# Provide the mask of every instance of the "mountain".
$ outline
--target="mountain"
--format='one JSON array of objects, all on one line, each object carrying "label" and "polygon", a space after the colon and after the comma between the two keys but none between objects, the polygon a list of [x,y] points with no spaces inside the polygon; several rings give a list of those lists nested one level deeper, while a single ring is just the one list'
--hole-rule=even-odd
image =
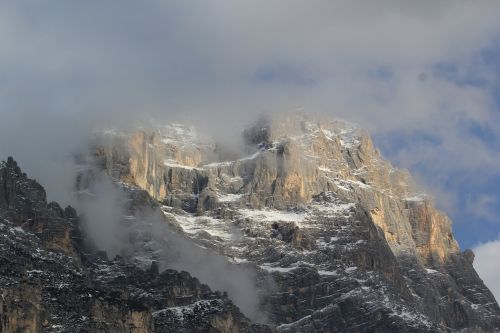
[{"label": "mountain", "polygon": [[179,272],[172,270],[158,271],[158,264],[154,261],[147,270],[141,270],[118,256],[113,260],[108,260],[105,254],[85,244],[80,221],[72,207],[61,208],[56,202],[47,203],[45,189],[35,181],[27,178],[13,159],[0,163],[0,291],[2,296],[0,310],[0,332],[211,332],[253,331],[251,324],[224,294],[213,291],[186,272]]},{"label": "mountain", "polygon": [[[395,168],[381,156],[366,132],[348,123],[292,113],[280,116],[262,118],[243,132],[242,137],[218,141],[187,124],[154,125],[126,131],[109,131],[98,134],[88,152],[79,157],[81,170],[76,182],[76,193],[83,200],[92,194],[92,183],[98,182],[97,173],[104,172],[127,197],[118,230],[121,234],[119,256],[111,260],[91,242],[85,224],[72,208],[62,209],[55,203],[46,203],[44,190],[37,183],[26,178],[11,159],[0,167],[0,209],[2,224],[1,278],[8,282],[2,284],[3,308],[0,313],[2,332],[14,332],[15,323],[21,323],[33,331],[152,332],[182,331],[263,332],[493,332],[500,329],[500,308],[472,267],[474,254],[469,250],[462,252],[452,234],[450,219],[435,207],[430,197],[420,191],[408,171]],[[205,283],[226,293],[214,292],[187,273],[180,273],[171,268],[185,269]]]}]

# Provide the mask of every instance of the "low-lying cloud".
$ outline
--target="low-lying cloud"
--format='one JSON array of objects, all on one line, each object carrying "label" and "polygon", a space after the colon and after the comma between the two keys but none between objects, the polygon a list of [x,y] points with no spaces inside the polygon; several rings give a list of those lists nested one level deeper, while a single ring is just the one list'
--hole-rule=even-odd
[{"label": "low-lying cloud", "polygon": [[110,181],[108,177],[89,167],[80,176],[82,186],[74,194],[76,198],[75,204],[81,216],[84,233],[89,244],[106,253],[110,260],[119,255],[124,259],[146,269],[154,260],[159,263],[160,270],[171,269],[186,271],[214,290],[227,292],[230,298],[246,316],[257,322],[266,322],[267,318],[260,306],[259,293],[273,287],[271,280],[260,283],[260,291],[257,286],[258,282],[256,267],[248,265],[231,264],[226,257],[198,245],[168,224],[159,209],[151,209],[148,205],[140,206],[139,210],[131,209],[133,205],[133,195]]}]

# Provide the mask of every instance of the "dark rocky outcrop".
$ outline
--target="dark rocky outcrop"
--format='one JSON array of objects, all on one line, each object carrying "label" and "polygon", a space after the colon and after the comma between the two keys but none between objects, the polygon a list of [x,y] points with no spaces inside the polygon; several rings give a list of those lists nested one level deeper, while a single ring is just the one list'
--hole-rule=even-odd
[{"label": "dark rocky outcrop", "polygon": [[21,172],[14,159],[10,158],[0,166],[0,332],[136,332],[240,332],[250,328],[253,333],[262,331],[250,323],[224,294],[212,291],[188,273],[166,270],[160,273],[156,261],[145,271],[118,258],[110,262],[98,251],[84,245],[79,219],[74,208],[68,207],[63,210],[56,202],[47,203],[44,189],[35,181],[29,179]]}]

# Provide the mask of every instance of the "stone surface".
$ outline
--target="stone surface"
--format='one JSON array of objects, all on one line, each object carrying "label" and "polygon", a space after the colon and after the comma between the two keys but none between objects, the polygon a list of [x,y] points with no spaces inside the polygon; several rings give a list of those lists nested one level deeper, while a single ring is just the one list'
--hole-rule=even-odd
[{"label": "stone surface", "polygon": [[[98,134],[87,156],[80,156],[79,161],[89,167],[77,177],[76,184],[79,195],[89,195],[88,190],[103,170],[127,196],[126,214],[120,223],[124,236],[120,256],[112,260],[88,243],[75,209],[47,203],[44,188],[26,177],[12,159],[0,165],[0,288],[3,296],[0,311],[0,332],[16,332],[16,327],[28,332],[431,332],[494,332],[500,330],[500,308],[473,268],[473,251],[461,251],[452,234],[450,219],[435,207],[430,197],[419,190],[408,171],[395,168],[382,157],[366,132],[350,124],[291,113],[283,116],[262,118],[243,132],[243,144],[237,152],[227,152],[216,142],[189,125],[177,124],[139,129],[135,132],[106,132]],[[223,257],[227,264],[254,272],[258,306],[267,324],[252,324],[224,293],[214,292],[187,273],[168,269],[172,258],[189,248]],[[140,216],[146,212],[158,212],[158,218],[148,220]]]},{"label": "stone surface", "polygon": [[[0,332],[132,332],[136,333],[155,332],[239,332],[243,331],[260,332],[264,330],[252,325],[224,294],[213,291],[186,272],[179,272],[167,269],[160,273],[156,262],[149,269],[145,270],[126,262],[120,256],[110,262],[93,248],[85,245],[79,220],[74,209],[69,207],[63,210],[56,202],[47,204],[44,188],[24,175],[12,158],[5,162],[0,163],[0,295]],[[137,205],[144,206],[149,196],[136,196]]]},{"label": "stone surface", "polygon": [[262,284],[261,302],[272,324],[280,332],[445,332],[459,330],[490,332],[500,329],[500,310],[492,295],[473,269],[470,252],[461,252],[452,234],[450,219],[435,207],[430,197],[420,191],[408,171],[395,168],[383,159],[366,132],[346,123],[292,113],[275,118],[262,119],[244,132],[245,146],[241,147],[241,155],[229,160],[225,159],[217,144],[201,136],[191,127],[178,124],[121,135],[118,156],[103,163],[115,179],[141,188],[162,205],[167,222],[181,228],[192,241],[224,255],[236,265],[248,265],[259,269],[260,282],[270,279],[274,280],[274,289],[269,293]]}]

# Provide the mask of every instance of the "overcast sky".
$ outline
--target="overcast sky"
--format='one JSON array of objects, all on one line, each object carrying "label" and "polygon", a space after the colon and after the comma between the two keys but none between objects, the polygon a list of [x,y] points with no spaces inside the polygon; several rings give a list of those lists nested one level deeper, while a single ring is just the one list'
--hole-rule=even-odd
[{"label": "overcast sky", "polygon": [[7,1],[0,2],[0,159],[14,154],[29,172],[50,188],[65,184],[54,180],[66,176],[62,157],[83,142],[90,129],[128,121],[149,114],[166,120],[191,113],[203,117],[211,127],[227,127],[227,123],[242,123],[260,113],[302,108],[306,111],[322,112],[356,122],[370,131],[385,156],[398,166],[408,167],[455,221],[454,231],[463,249],[478,246],[478,269],[490,285],[499,274],[500,250],[500,139],[500,1],[450,1],[428,0],[414,1],[254,0],[250,1],[214,0],[167,1],[163,0]]}]

